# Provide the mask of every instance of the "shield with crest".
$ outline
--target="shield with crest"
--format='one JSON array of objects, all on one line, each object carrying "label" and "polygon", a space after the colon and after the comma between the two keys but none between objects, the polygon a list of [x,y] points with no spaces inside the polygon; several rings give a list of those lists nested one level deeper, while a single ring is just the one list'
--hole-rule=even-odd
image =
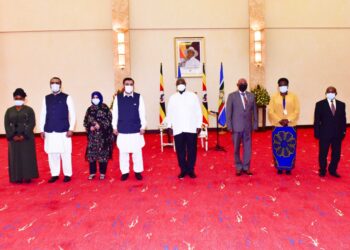
[{"label": "shield with crest", "polygon": [[296,155],[296,144],[297,138],[296,131],[294,127],[290,127],[275,127],[272,133],[272,142],[273,154],[276,168],[280,170],[290,170],[293,168]]}]

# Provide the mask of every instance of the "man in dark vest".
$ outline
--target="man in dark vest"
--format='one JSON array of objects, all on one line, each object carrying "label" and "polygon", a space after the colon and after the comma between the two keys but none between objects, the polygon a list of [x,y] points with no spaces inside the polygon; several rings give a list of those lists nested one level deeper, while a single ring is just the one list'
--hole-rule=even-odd
[{"label": "man in dark vest", "polygon": [[63,182],[68,182],[71,180],[72,172],[72,162],[71,158],[72,148],[72,142],[71,137],[73,134],[76,118],[72,98],[68,95],[61,92],[61,87],[62,83],[60,78],[54,76],[50,81],[50,86],[52,93],[46,96],[43,101],[40,123],[41,136],[44,140],[44,145],[45,151],[48,155],[49,164],[52,178],[47,182],[52,183],[58,180],[60,173],[60,162],[62,159],[62,165],[64,176]]},{"label": "man in dark vest", "polygon": [[324,177],[327,171],[327,157],[330,146],[332,150],[331,156],[331,160],[328,167],[329,174],[335,177],[339,178],[340,176],[337,172],[338,162],[339,164],[341,153],[341,145],[346,133],[346,114],[345,103],[335,99],[337,92],[335,87],[328,87],[326,91],[326,99],[320,101],[316,103],[315,111],[314,116],[314,133],[315,137],[319,140],[319,176]]},{"label": "man in dark vest", "polygon": [[143,165],[142,148],[145,145],[144,136],[146,124],[145,111],[145,107],[143,99],[141,95],[134,92],[134,80],[128,77],[123,80],[123,85],[124,91],[116,96],[113,105],[113,118],[112,123],[115,135],[117,135],[117,144],[119,151],[119,156],[120,168],[122,175],[120,180],[125,181],[129,176],[129,154],[132,154],[134,172],[137,180],[142,180]]}]

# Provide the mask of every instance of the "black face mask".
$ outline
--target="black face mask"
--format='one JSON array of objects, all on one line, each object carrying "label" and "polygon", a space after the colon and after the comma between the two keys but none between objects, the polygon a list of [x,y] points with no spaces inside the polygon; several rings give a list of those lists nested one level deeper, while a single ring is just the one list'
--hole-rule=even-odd
[{"label": "black face mask", "polygon": [[247,87],[247,84],[242,84],[240,85],[239,86],[239,90],[242,92],[246,91]]}]

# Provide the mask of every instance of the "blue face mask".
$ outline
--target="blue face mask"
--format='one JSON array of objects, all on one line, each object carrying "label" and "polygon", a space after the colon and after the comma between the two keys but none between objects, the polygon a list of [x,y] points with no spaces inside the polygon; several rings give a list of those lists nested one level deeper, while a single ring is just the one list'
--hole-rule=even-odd
[{"label": "blue face mask", "polygon": [[336,94],[334,93],[326,93],[326,96],[329,101],[331,101],[335,99]]}]

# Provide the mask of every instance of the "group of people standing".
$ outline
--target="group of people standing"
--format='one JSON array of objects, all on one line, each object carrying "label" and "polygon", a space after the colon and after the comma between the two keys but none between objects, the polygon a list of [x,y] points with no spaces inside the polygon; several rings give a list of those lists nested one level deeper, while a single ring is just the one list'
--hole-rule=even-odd
[{"label": "group of people standing", "polygon": [[[87,179],[94,180],[99,165],[99,177],[102,181],[106,176],[107,165],[112,156],[114,137],[119,150],[119,162],[122,181],[128,180],[130,171],[129,154],[132,154],[134,175],[137,180],[143,180],[142,173],[144,169],[142,151],[145,144],[144,135],[146,127],[146,114],[144,100],[139,93],[134,92],[134,80],[126,77],[123,81],[123,90],[115,96],[111,110],[104,102],[102,94],[96,91],[91,94],[91,104],[85,113],[84,124],[88,139],[86,151],[86,159],[89,163],[90,174]],[[70,182],[72,175],[72,136],[76,121],[74,105],[71,97],[61,91],[62,83],[61,78],[53,77],[50,81],[51,93],[44,98],[40,117],[40,126],[41,136],[44,141],[44,150],[48,155],[51,177],[47,182],[52,183],[59,179],[61,167],[61,161],[64,176],[63,181]],[[176,80],[177,92],[170,97],[168,105],[166,122],[171,134],[173,134],[180,173],[177,177],[181,179],[188,175],[191,178],[196,178],[195,168],[197,152],[197,136],[202,126],[202,115],[200,103],[196,94],[186,89],[186,82],[182,77]],[[13,93],[14,105],[7,110],[5,116],[5,127],[8,144],[9,174],[10,182],[28,183],[34,178],[38,178],[38,172],[34,138],[35,116],[33,109],[24,104],[26,95],[23,89],[19,88]],[[245,79],[239,79],[237,85],[238,90],[229,95],[226,103],[227,129],[231,132],[234,145],[234,162],[237,176],[244,174],[253,175],[250,166],[252,150],[252,131],[258,128],[257,108],[254,94],[247,91],[248,84]],[[320,101],[316,104],[314,120],[314,133],[319,142],[319,176],[324,177],[327,171],[327,157],[330,146],[332,150],[331,160],[328,166],[328,171],[332,176],[340,177],[337,170],[341,152],[341,144],[346,132],[346,123],[345,104],[335,98],[337,93],[335,87],[328,87],[326,91],[326,99]],[[276,127],[295,127],[300,113],[298,98],[289,91],[289,80],[281,77],[278,81],[279,91],[272,96],[268,109],[268,114],[271,124]],[[284,173],[275,161],[278,175]],[[243,160],[240,152],[243,145]],[[291,169],[287,169],[286,174],[291,174]]]},{"label": "group of people standing", "polygon": [[[340,176],[337,171],[341,153],[341,145],[346,133],[346,114],[345,103],[336,99],[337,91],[335,87],[330,86],[325,91],[326,98],[316,103],[314,114],[314,136],[319,142],[319,176],[324,177],[328,171],[330,175],[339,178]],[[244,79],[240,79],[237,84],[238,90],[230,94],[226,103],[227,117],[227,129],[232,133],[232,137],[234,144],[234,158],[236,170],[236,175],[239,176],[243,173],[249,175],[253,175],[250,168],[252,137],[252,131],[257,129],[258,125],[257,114],[257,108],[254,94],[247,91],[247,81]],[[291,127],[295,129],[300,111],[299,101],[296,95],[289,91],[289,82],[287,78],[280,78],[278,81],[278,92],[272,95],[268,108],[268,116],[271,124],[275,127]],[[283,174],[284,169],[278,163],[277,159],[274,159],[275,166],[278,174]],[[290,166],[285,172],[289,176],[295,164],[295,156]],[[331,147],[331,161],[327,164],[327,155]],[[243,160],[240,155],[240,146],[243,145]],[[295,155],[296,143],[294,147],[288,148]],[[273,143],[272,147],[276,147]]]},{"label": "group of people standing", "polygon": [[[122,180],[127,180],[129,169],[129,153],[133,153],[135,175],[138,180],[142,179],[143,166],[141,149],[144,144],[143,136],[146,126],[144,105],[142,97],[138,94],[133,92],[133,79],[127,77],[124,81],[124,92],[115,96],[113,111],[104,103],[102,94],[96,91],[91,94],[91,106],[87,109],[84,119],[84,126],[87,133],[88,140],[85,157],[89,164],[90,172],[88,179],[94,179],[97,172],[97,165],[99,165],[100,179],[105,179],[108,162],[112,156],[114,138],[113,133],[117,135],[117,144],[120,150],[120,158],[122,174]],[[62,182],[70,182],[72,175],[72,136],[76,121],[74,105],[71,97],[61,91],[62,83],[61,78],[53,77],[50,81],[51,94],[44,97],[40,118],[40,125],[41,137],[44,141],[44,150],[48,155],[51,177],[47,182],[51,183],[56,182],[59,178],[61,170],[61,161],[64,177]],[[35,115],[34,110],[25,104],[26,94],[23,89],[19,88],[13,93],[14,105],[6,111],[4,122],[8,146],[9,174],[10,182],[20,183],[24,182],[28,183],[34,178],[38,177],[38,171],[34,139]]]}]

